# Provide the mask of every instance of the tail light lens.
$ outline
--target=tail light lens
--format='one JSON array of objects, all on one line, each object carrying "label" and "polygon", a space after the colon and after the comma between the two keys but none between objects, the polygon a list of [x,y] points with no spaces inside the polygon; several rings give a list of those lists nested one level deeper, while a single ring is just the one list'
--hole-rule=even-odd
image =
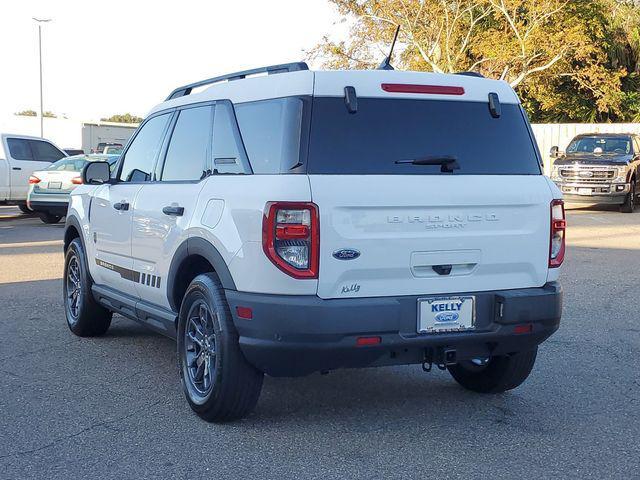
[{"label": "tail light lens", "polygon": [[565,254],[566,242],[565,236],[566,230],[566,221],[564,203],[562,200],[553,200],[551,203],[551,226],[550,230],[551,234],[550,242],[549,267],[554,268],[561,266],[563,262]]},{"label": "tail light lens", "polygon": [[319,256],[319,231],[318,208],[314,203],[280,202],[271,202],[267,204],[263,224],[263,249],[268,258],[281,270],[294,278],[305,279],[318,278]]},{"label": "tail light lens", "polygon": [[71,183],[76,185],[80,185],[83,184],[82,178],[83,177],[80,176],[72,178]]},{"label": "tail light lens", "polygon": [[31,184],[36,184],[40,182],[41,180],[37,177],[33,175],[32,174],[29,178],[28,183]]}]

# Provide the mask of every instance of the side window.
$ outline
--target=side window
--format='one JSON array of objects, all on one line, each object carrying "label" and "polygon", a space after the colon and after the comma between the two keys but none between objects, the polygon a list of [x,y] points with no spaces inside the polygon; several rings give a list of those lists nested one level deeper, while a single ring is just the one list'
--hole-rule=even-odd
[{"label": "side window", "polygon": [[634,139],[634,151],[635,155],[640,155],[640,137],[633,137]]},{"label": "side window", "polygon": [[13,159],[18,160],[33,160],[32,153],[27,140],[23,139],[13,138],[7,138],[7,142],[10,154]]},{"label": "side window", "polygon": [[234,113],[230,104],[226,102],[217,102],[215,108],[213,135],[213,148],[212,155],[214,172],[223,173],[234,173],[236,174],[249,173],[242,143],[237,127]]},{"label": "side window", "polygon": [[66,157],[66,155],[51,144],[47,142],[43,141],[35,140],[29,140],[31,147],[33,155],[35,161],[54,162],[62,158]]},{"label": "side window", "polygon": [[207,155],[210,143],[212,111],[212,106],[206,106],[180,110],[167,151],[161,178],[166,181],[195,180],[202,178],[206,165]]},{"label": "side window", "polygon": [[146,122],[138,132],[125,154],[123,165],[119,178],[121,181],[132,182],[151,181],[151,173],[153,170],[156,158],[160,149],[165,129],[171,114],[167,113],[153,118]]}]

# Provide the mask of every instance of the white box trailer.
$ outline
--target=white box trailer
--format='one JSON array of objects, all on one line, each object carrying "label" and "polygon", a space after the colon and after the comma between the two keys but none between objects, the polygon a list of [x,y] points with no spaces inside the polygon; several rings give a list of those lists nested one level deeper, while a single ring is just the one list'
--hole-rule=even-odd
[{"label": "white box trailer", "polygon": [[85,153],[89,153],[98,146],[99,143],[117,143],[125,145],[129,139],[133,134],[138,126],[138,124],[128,124],[109,122],[84,122],[82,128],[82,149]]}]

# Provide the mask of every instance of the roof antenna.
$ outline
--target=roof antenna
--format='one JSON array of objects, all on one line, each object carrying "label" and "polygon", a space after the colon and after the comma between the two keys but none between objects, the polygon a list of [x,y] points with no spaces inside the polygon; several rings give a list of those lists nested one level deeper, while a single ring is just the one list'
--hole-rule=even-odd
[{"label": "roof antenna", "polygon": [[398,35],[400,29],[400,25],[397,25],[397,26],[388,56],[384,59],[378,67],[377,69],[380,70],[394,70],[394,69],[390,63],[392,55]]}]

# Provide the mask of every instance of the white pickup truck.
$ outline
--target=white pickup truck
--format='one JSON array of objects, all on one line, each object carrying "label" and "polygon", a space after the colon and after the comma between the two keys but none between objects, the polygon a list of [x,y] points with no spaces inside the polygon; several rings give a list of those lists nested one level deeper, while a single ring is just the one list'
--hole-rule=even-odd
[{"label": "white pickup truck", "polygon": [[22,135],[1,133],[0,138],[0,205],[16,205],[25,213],[29,212],[26,203],[30,176],[34,171],[46,168],[53,162],[67,156],[65,152],[47,139]]}]

